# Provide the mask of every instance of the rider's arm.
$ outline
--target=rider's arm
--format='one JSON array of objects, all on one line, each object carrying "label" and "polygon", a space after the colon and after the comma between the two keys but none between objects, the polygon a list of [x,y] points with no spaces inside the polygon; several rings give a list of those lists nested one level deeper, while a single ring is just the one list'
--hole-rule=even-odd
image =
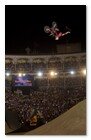
[{"label": "rider's arm", "polygon": [[67,34],[70,33],[69,30],[68,32],[62,33],[62,37],[63,36]]}]

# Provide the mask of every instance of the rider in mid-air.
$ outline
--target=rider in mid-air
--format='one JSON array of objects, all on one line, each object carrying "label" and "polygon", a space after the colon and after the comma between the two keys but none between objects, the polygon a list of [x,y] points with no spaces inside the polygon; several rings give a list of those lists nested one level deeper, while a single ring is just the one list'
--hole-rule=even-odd
[{"label": "rider in mid-air", "polygon": [[56,22],[52,22],[52,27],[50,28],[49,26],[45,26],[44,29],[44,30],[46,33],[50,33],[50,36],[54,36],[55,38],[55,40],[59,40],[59,38],[64,36],[70,33],[70,31],[68,31],[64,33],[60,32],[58,28],[57,29],[57,25]]}]

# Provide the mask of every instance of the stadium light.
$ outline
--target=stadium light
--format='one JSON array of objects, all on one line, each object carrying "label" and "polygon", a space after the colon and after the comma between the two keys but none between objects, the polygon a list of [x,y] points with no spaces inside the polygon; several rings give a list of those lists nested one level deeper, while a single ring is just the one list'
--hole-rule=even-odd
[{"label": "stadium light", "polygon": [[55,74],[54,70],[53,72],[52,70],[50,73],[51,76],[54,76]]},{"label": "stadium light", "polygon": [[86,69],[82,70],[82,72],[85,76],[86,74]]},{"label": "stadium light", "polygon": [[55,75],[58,75],[57,71],[56,73],[55,71]]},{"label": "stadium light", "polygon": [[75,71],[70,71],[70,74],[73,75],[75,74]]},{"label": "stadium light", "polygon": [[8,72],[7,71],[6,76],[10,76],[10,73]]},{"label": "stadium light", "polygon": [[21,75],[25,76],[27,74],[24,73]]},{"label": "stadium light", "polygon": [[58,73],[54,71],[50,71],[50,76],[52,76],[53,77],[58,75]]},{"label": "stadium light", "polygon": [[22,77],[22,73],[19,73],[18,76],[21,77]]},{"label": "stadium light", "polygon": [[43,74],[42,72],[38,72],[37,74],[40,78],[41,76],[42,78]]}]

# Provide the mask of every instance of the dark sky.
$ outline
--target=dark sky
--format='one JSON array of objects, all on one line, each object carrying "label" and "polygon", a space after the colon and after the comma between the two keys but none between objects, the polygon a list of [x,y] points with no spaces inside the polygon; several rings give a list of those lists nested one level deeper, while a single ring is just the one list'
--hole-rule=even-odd
[{"label": "dark sky", "polygon": [[[56,45],[64,43],[78,42],[82,43],[82,51],[86,50],[85,49],[86,37],[86,7],[85,5],[79,6],[81,5],[74,5],[70,6],[70,5],[65,6],[61,5],[40,5],[42,6],[36,5],[30,5],[22,6],[10,5],[12,6],[6,5],[5,8],[5,48],[6,54],[24,54],[25,50],[25,48],[29,46],[30,47],[32,52],[36,49],[39,53],[46,53],[51,52],[52,49],[56,47]],[[52,21],[56,21],[61,31],[65,31],[65,26],[68,26],[71,30],[71,34],[68,35],[61,39],[57,41],[54,40],[54,38],[47,36],[49,35],[44,32],[44,26],[47,25],[51,26]]]}]

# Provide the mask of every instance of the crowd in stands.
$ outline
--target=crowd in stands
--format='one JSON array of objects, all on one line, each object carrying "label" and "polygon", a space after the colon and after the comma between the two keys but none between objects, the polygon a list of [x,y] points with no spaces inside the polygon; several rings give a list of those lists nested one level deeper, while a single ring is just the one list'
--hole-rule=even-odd
[{"label": "crowd in stands", "polygon": [[46,63],[42,62],[33,62],[32,65],[32,70],[35,71],[41,70],[45,70],[47,66]]},{"label": "crowd in stands", "polygon": [[34,58],[32,62],[32,69],[34,72],[38,70],[45,70],[47,67],[47,65],[44,59],[42,58]]},{"label": "crowd in stands", "polygon": [[15,64],[11,62],[10,63],[6,63],[5,65],[5,69],[8,71],[13,71],[11,72],[15,71]]},{"label": "crowd in stands", "polygon": [[45,93],[43,89],[43,91],[33,91],[27,95],[23,95],[22,93],[12,93],[10,90],[6,91],[6,95],[5,99],[6,101],[5,103],[8,108],[13,111],[16,110],[19,116],[22,123],[30,122],[31,120],[31,114],[35,109],[41,112],[43,115],[46,121],[47,122],[48,122],[57,117],[79,102],[85,99],[86,97],[86,90],[85,92],[84,87],[68,88],[62,89],[57,87],[51,88],[47,89],[46,88]]},{"label": "crowd in stands", "polygon": [[55,69],[56,68],[62,70],[63,68],[63,64],[60,59],[61,58],[53,57],[55,58],[50,58],[48,61],[48,69]]},{"label": "crowd in stands", "polygon": [[17,63],[16,66],[16,71],[22,71],[26,72],[29,71],[27,72],[31,71],[31,64],[29,63]]},{"label": "crowd in stands", "polygon": [[79,66],[83,68],[84,68],[86,64],[86,59],[84,55],[81,59],[80,57],[80,61],[77,57],[71,56],[67,57],[65,57],[64,60],[61,60],[60,56],[58,59],[57,57],[49,58],[48,60],[41,58],[37,58],[32,60],[31,63],[27,59],[23,60],[22,59],[16,60],[18,61],[14,63],[13,61],[6,61],[5,66],[6,66],[6,70],[18,71],[20,70],[24,71],[28,71],[32,70],[34,71],[39,70],[54,69],[65,71],[67,71],[71,69],[79,69]]},{"label": "crowd in stands", "polygon": [[84,86],[86,82],[86,78],[85,77],[81,77],[77,76],[76,77],[72,76],[73,77],[69,76],[68,77],[64,77],[50,78],[51,79],[45,78],[37,79],[35,80],[38,88],[41,89],[43,86],[43,88],[52,87],[61,87],[59,88],[67,87],[65,88],[77,87],[82,86],[80,85]]},{"label": "crowd in stands", "polygon": [[66,87],[71,87],[69,88],[74,87],[79,87],[81,84],[81,77],[66,77],[64,81],[66,81],[64,83]]},{"label": "crowd in stands", "polygon": [[86,77],[83,76],[81,80],[81,83],[83,87],[86,87]]},{"label": "crowd in stands", "polygon": [[[21,90],[17,92],[12,90],[12,83],[7,80],[6,81],[6,86],[5,84],[6,89],[5,94],[5,105],[9,110],[16,111],[20,119],[20,122],[23,123],[27,123],[31,124],[31,117],[32,115],[36,110],[40,112],[44,118],[46,122],[46,123],[52,120],[62,114],[66,111],[68,110],[79,102],[85,99],[86,97],[86,76],[80,76],[82,75],[77,76],[69,75],[71,76],[63,75],[56,78],[52,78],[46,77],[48,78],[42,78],[36,79],[34,80],[36,89],[34,89],[30,92],[26,94],[22,94]],[[6,63],[6,70],[17,71],[25,71],[25,72],[33,70],[32,71],[34,72],[39,69],[47,71],[46,70],[47,68],[52,69],[52,68],[56,68],[58,70],[62,70],[64,73],[72,68],[73,69],[79,69],[79,65],[78,61],[75,57],[71,57],[65,59],[64,63],[59,60],[58,58],[48,59],[50,60],[46,63],[41,59],[37,60],[36,58],[31,64],[28,62],[16,63],[16,65],[14,65],[11,61],[10,63]],[[85,61],[84,58],[81,62],[81,66],[84,67],[82,66],[86,67]]]},{"label": "crowd in stands", "polygon": [[86,58],[84,58],[80,60],[80,67],[83,68],[86,66],[83,64],[86,64]]},{"label": "crowd in stands", "polygon": [[[79,69],[79,60],[77,58],[73,57],[67,57],[66,59],[65,57],[64,66],[64,71],[66,71],[72,69]],[[85,66],[85,63],[84,64]]]}]

